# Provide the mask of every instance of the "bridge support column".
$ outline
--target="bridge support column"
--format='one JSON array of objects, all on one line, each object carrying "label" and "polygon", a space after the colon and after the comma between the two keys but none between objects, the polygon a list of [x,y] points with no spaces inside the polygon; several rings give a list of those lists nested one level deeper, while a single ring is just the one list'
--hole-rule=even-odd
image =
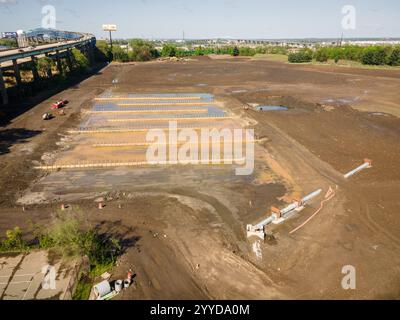
[{"label": "bridge support column", "polygon": [[56,62],[58,70],[61,76],[63,74],[63,70],[62,63],[60,58],[59,51],[56,51]]},{"label": "bridge support column", "polygon": [[[52,69],[51,64],[50,64],[47,69],[46,71],[47,75],[48,78],[52,78]],[[49,55],[47,54],[46,53],[46,57],[49,58]]]},{"label": "bridge support column", "polygon": [[13,62],[14,75],[16,80],[17,87],[21,87],[22,83],[20,71],[18,63],[16,59],[15,59],[11,61]]},{"label": "bridge support column", "polygon": [[46,71],[47,75],[48,78],[52,78],[52,70],[51,65],[49,65]]},{"label": "bridge support column", "polygon": [[0,66],[0,90],[2,98],[3,105],[8,105],[9,99],[8,101],[8,96],[7,91],[5,85],[4,79],[3,76],[2,69]]},{"label": "bridge support column", "polygon": [[88,45],[86,49],[86,51],[87,57],[91,66],[95,65],[94,64],[94,52],[93,47],[92,45]]},{"label": "bridge support column", "polygon": [[72,54],[70,50],[67,51],[66,59],[69,70],[71,72],[73,71],[72,56]]},{"label": "bridge support column", "polygon": [[34,80],[34,82],[36,82],[40,80],[40,78],[37,68],[37,61],[36,57],[32,56],[31,55],[32,67],[32,72]]}]

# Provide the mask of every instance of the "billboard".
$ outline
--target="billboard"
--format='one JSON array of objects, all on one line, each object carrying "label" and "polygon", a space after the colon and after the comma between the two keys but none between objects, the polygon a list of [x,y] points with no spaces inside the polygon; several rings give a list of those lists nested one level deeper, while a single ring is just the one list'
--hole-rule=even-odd
[{"label": "billboard", "polygon": [[103,31],[117,31],[117,26],[112,24],[104,24],[103,27]]},{"label": "billboard", "polygon": [[2,32],[1,34],[2,38],[15,38],[17,37],[17,33],[15,32]]}]

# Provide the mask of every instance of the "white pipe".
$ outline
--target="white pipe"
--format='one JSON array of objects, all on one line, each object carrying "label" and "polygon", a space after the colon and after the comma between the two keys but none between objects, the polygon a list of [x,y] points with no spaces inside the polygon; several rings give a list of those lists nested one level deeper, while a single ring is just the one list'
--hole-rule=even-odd
[{"label": "white pipe", "polygon": [[[267,225],[271,223],[276,219],[276,215],[272,215],[253,227],[256,229],[260,229],[264,228]],[[308,195],[301,200],[302,204],[305,204],[321,194],[322,190],[323,189],[320,189]],[[299,205],[297,202],[290,205],[282,210],[281,211],[282,216],[284,216],[296,209],[297,209]]]},{"label": "white pipe", "polygon": [[351,171],[345,175],[344,176],[345,179],[347,179],[359,172],[363,170],[371,167],[371,163],[369,162],[367,162],[357,168]]},{"label": "white pipe", "polygon": [[275,220],[275,216],[271,215],[271,216],[261,222],[255,226],[253,227],[258,230],[258,229],[262,229],[265,226],[271,223]]},{"label": "white pipe", "polygon": [[306,203],[310,201],[322,193],[322,189],[320,189],[316,191],[303,198],[302,201],[304,203]]}]

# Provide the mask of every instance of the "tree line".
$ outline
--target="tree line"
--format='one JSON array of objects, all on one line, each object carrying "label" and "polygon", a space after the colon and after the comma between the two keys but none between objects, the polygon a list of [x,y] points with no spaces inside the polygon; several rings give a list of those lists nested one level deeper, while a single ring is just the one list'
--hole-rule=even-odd
[{"label": "tree line", "polygon": [[[350,45],[339,47],[318,47],[314,49],[306,48],[296,52],[290,52],[290,46],[260,46],[256,47],[220,46],[203,46],[184,48],[179,47],[172,43],[164,44],[161,50],[157,50],[152,42],[138,39],[133,39],[119,44],[115,43],[112,50],[106,41],[98,41],[97,46],[99,50],[108,61],[128,62],[131,61],[148,61],[162,57],[181,57],[202,56],[214,54],[219,55],[246,56],[254,56],[258,54],[274,54],[287,55],[290,63],[305,63],[315,61],[323,63],[333,59],[337,63],[341,60],[347,60],[359,62],[366,65],[381,65],[400,66],[400,46],[375,46],[363,47],[355,45]],[[121,45],[126,45],[126,47],[121,47]]]},{"label": "tree line", "polygon": [[364,47],[353,45],[347,45],[349,46],[337,47],[321,47],[314,50],[308,49],[303,49],[298,52],[289,54],[288,57],[288,61],[292,63],[298,63],[311,62],[313,59],[319,62],[323,63],[333,59],[337,63],[341,60],[346,60],[359,62],[365,65],[378,65],[400,66],[400,46],[380,46],[376,45],[374,46]]},{"label": "tree line", "polygon": [[164,45],[160,51],[155,48],[152,42],[139,39],[136,39],[127,41],[114,43],[112,50],[109,44],[105,41],[97,41],[97,47],[99,50],[108,61],[128,62],[133,61],[148,61],[162,57],[180,57],[203,56],[213,54],[221,55],[244,56],[254,56],[257,54],[287,54],[287,48],[275,46],[260,46],[256,48],[231,46],[219,46],[211,47],[199,46],[194,48],[184,49],[171,43],[164,44]]}]

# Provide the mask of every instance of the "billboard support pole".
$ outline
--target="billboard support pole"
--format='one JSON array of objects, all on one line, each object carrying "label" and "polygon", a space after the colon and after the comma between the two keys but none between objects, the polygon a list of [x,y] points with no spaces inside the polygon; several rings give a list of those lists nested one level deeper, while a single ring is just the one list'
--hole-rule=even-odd
[{"label": "billboard support pole", "polygon": [[109,32],[110,40],[111,52],[113,48],[112,34],[112,31],[111,30]]}]

